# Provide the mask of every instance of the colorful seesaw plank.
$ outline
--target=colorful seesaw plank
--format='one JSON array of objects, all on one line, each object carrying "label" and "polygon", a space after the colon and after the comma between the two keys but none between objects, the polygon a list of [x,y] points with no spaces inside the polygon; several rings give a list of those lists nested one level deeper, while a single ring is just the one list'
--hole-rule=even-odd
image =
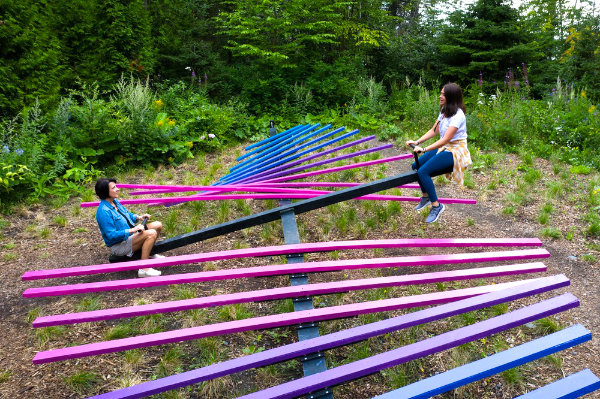
[{"label": "colorful seesaw plank", "polygon": [[122,351],[132,349],[184,341],[245,331],[270,328],[356,316],[363,314],[387,311],[445,303],[529,283],[538,279],[517,281],[501,284],[482,286],[397,298],[336,306],[253,318],[200,326],[178,330],[95,343],[39,352],[34,356],[33,363],[38,364]]},{"label": "colorful seesaw plank", "polygon": [[350,291],[416,284],[425,284],[441,282],[493,277],[546,271],[546,267],[541,262],[524,264],[428,273],[355,280],[348,280],[316,284],[310,284],[269,289],[256,291],[226,294],[182,300],[92,311],[38,317],[33,323],[33,327],[47,327],[52,326],[131,317],[233,304],[299,297],[329,294]]},{"label": "colorful seesaw plank", "polygon": [[[493,375],[554,353],[590,340],[592,334],[580,324],[571,327],[484,358],[422,380],[398,389],[376,397],[378,399],[425,399],[443,393],[467,384]],[[551,395],[545,396],[531,396],[542,399],[550,399],[556,397]]]},{"label": "colorful seesaw plank", "polygon": [[321,242],[262,247],[175,256],[165,258],[134,261],[122,263],[118,265],[104,264],[45,270],[29,271],[22,275],[22,280],[32,280],[65,277],[134,270],[147,267],[162,267],[194,263],[251,257],[273,256],[317,252],[323,252],[356,249],[394,248],[457,247],[455,248],[474,247],[540,247],[543,243],[537,238],[458,238],[456,239],[399,239],[361,240]]},{"label": "colorful seesaw plank", "polygon": [[529,283],[506,289],[450,303],[429,308],[415,312],[333,333],[323,336],[274,348],[261,352],[229,360],[186,372],[151,381],[93,397],[97,399],[115,399],[119,398],[128,399],[139,398],[179,388],[253,368],[260,367],[304,356],[317,351],[322,351],[349,344],[385,334],[483,308],[513,301],[529,296],[568,286],[569,280],[563,275],[556,275],[538,279]]},{"label": "colorful seesaw plank", "polygon": [[29,288],[22,294],[25,298],[67,295],[96,292],[162,286],[166,285],[239,278],[271,276],[283,274],[333,271],[368,268],[401,267],[452,264],[460,264],[476,262],[508,261],[547,258],[550,254],[544,248],[509,251],[503,251],[476,253],[466,253],[443,255],[415,256],[327,261],[296,264],[291,268],[288,264],[237,269],[232,269],[151,277],[140,279],[129,279],[44,287]]},{"label": "colorful seesaw plank", "polygon": [[397,365],[470,342],[542,318],[573,308],[579,305],[577,298],[568,293],[514,311],[461,328],[393,350],[376,355],[313,375],[305,377],[254,393],[240,397],[246,399],[273,399],[294,398],[320,389],[337,385],[347,381],[354,380]]},{"label": "colorful seesaw plank", "polygon": [[536,390],[520,396],[514,399],[570,399],[577,398],[600,389],[600,379],[590,369],[585,369],[562,379],[547,385]]}]

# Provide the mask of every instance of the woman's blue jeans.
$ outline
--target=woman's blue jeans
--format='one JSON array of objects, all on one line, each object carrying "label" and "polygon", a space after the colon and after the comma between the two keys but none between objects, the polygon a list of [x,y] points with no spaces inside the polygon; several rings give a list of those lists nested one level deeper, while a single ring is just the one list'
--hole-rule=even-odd
[{"label": "woman's blue jeans", "polygon": [[418,170],[416,168],[416,163],[412,163],[412,169],[417,171],[419,179],[419,183],[422,192],[427,194],[431,202],[437,201],[438,199],[432,178],[433,177],[452,172],[454,165],[453,154],[449,151],[443,151],[437,154],[437,150],[432,150],[419,157],[419,162],[420,166]]}]

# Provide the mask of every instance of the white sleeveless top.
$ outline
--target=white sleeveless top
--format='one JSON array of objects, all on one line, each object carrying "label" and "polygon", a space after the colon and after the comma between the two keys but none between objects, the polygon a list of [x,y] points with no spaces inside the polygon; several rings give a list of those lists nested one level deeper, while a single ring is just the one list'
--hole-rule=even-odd
[{"label": "white sleeveless top", "polygon": [[457,131],[454,136],[450,141],[453,142],[467,138],[466,117],[462,109],[458,108],[456,114],[449,118],[447,118],[441,113],[439,114],[438,119],[440,122],[439,126],[439,130],[440,138],[444,138],[443,137],[449,127],[456,127]]}]

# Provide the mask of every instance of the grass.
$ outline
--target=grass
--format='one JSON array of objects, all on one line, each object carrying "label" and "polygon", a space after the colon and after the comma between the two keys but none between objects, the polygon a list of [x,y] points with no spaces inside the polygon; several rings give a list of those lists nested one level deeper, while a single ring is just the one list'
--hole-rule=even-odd
[{"label": "grass", "polygon": [[4,370],[2,371],[0,371],[0,384],[7,382],[10,378],[12,374],[10,371]]},{"label": "grass", "polygon": [[75,310],[77,312],[93,311],[101,308],[101,304],[102,300],[101,296],[97,295],[89,295],[84,298],[76,305]]},{"label": "grass", "polygon": [[562,234],[560,230],[556,228],[552,227],[547,227],[543,229],[542,229],[539,235],[543,238],[547,238],[558,239],[562,238]]},{"label": "grass", "polygon": [[91,390],[95,385],[101,381],[100,375],[92,372],[82,371],[81,372],[77,372],[65,378],[64,380],[66,384],[79,394],[83,394]]}]

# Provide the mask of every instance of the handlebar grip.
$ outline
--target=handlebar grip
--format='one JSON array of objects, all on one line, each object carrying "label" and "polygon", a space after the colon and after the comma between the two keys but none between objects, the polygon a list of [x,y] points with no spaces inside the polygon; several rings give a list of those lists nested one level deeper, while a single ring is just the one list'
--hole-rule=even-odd
[{"label": "handlebar grip", "polygon": [[[413,152],[417,169],[419,169],[420,166],[418,156],[416,152]],[[409,144],[410,147],[414,150],[414,148],[417,146],[413,144]]]},{"label": "handlebar grip", "polygon": [[[148,219],[149,218],[144,218],[141,224],[144,228],[145,231],[147,229],[146,226]],[[138,230],[138,233],[142,233],[144,231],[142,230]]]}]

